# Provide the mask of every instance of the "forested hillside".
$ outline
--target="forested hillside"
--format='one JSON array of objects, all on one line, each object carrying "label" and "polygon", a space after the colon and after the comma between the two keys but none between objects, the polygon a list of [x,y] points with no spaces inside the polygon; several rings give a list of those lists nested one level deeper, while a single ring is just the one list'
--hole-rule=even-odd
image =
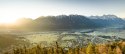
[{"label": "forested hillside", "polygon": [[30,48],[25,46],[21,48],[17,47],[19,48],[15,48],[11,51],[4,52],[4,54],[125,54],[125,42],[122,41],[118,42],[113,42],[115,43],[111,42],[113,43],[103,44],[95,44],[97,45],[90,43],[86,46],[80,47],[78,46],[74,48],[66,47],[68,48],[62,47],[61,48],[58,44],[57,42],[54,46],[50,47],[45,47],[41,45],[38,45],[40,44],[30,47]]}]

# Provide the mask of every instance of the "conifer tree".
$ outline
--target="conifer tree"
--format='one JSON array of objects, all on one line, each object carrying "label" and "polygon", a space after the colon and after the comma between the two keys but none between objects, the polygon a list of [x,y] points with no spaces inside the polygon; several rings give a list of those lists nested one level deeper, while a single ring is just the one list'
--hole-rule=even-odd
[{"label": "conifer tree", "polygon": [[86,50],[86,54],[95,54],[95,47],[91,44],[93,43],[89,43],[89,45],[88,45]]}]

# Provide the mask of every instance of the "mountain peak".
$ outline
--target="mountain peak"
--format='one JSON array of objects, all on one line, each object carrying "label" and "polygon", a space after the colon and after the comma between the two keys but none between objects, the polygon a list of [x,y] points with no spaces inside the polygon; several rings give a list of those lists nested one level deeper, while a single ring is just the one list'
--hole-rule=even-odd
[{"label": "mountain peak", "polygon": [[90,19],[111,19],[120,18],[115,15],[104,15],[102,16],[90,16]]},{"label": "mountain peak", "polygon": [[101,17],[112,18],[119,18],[115,15],[104,15]]}]

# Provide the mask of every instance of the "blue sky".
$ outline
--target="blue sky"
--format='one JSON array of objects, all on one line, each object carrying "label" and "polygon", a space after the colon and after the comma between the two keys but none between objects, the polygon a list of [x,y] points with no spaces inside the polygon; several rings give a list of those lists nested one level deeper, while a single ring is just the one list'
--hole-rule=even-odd
[{"label": "blue sky", "polygon": [[67,15],[72,14],[76,14],[88,16],[93,15],[98,15],[109,14],[113,14],[123,18],[125,18],[125,6],[124,8],[125,4],[125,0],[0,0],[0,15],[1,13],[0,18],[1,20],[4,19],[8,18],[15,19],[23,17],[34,18],[36,18],[40,16],[55,15],[59,15],[63,14]]}]

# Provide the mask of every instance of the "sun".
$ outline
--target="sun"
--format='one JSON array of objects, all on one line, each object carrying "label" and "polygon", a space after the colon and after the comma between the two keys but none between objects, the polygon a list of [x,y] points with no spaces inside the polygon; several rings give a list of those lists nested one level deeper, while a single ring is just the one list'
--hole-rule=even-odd
[{"label": "sun", "polygon": [[0,18],[0,23],[8,24],[16,22],[17,18]]},{"label": "sun", "polygon": [[0,17],[0,23],[4,23],[8,24],[13,23],[18,19],[18,15],[20,15],[14,12],[16,11],[9,10],[5,11],[4,9],[3,12],[0,13],[1,14]]}]

